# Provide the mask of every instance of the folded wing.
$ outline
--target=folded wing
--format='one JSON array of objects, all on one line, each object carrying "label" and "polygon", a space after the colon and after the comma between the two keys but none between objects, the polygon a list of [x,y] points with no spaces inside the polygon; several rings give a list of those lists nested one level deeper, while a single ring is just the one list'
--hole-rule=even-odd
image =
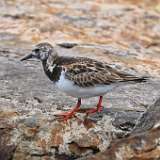
[{"label": "folded wing", "polygon": [[70,66],[66,66],[67,69],[66,74],[65,73],[67,79],[74,81],[75,84],[80,86],[81,87],[89,87],[97,85],[109,85],[115,83],[131,81],[135,82],[139,82],[146,81],[147,77],[140,77],[126,73],[118,71],[105,63],[99,62],[95,60],[87,59],[87,63],[83,58],[82,60],[79,60],[79,61],[69,65]]}]

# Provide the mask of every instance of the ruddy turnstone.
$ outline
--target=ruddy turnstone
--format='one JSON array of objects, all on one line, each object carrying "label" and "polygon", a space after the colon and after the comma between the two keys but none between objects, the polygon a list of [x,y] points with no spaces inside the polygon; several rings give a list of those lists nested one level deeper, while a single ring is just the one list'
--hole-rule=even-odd
[{"label": "ruddy turnstone", "polygon": [[62,91],[73,97],[78,98],[78,102],[74,108],[67,112],[60,114],[66,120],[72,117],[79,109],[81,105],[81,99],[84,98],[99,96],[99,101],[96,108],[90,109],[85,112],[89,114],[102,111],[102,101],[103,95],[110,91],[115,87],[123,84],[123,85],[130,81],[135,82],[141,82],[146,81],[147,77],[141,77],[121,72],[110,66],[106,63],[98,61],[93,59],[82,57],[75,57],[59,56],[54,48],[51,44],[47,43],[41,43],[36,45],[30,54],[20,60],[22,61],[33,58],[39,59],[42,63],[43,67],[45,73],[52,82]]}]

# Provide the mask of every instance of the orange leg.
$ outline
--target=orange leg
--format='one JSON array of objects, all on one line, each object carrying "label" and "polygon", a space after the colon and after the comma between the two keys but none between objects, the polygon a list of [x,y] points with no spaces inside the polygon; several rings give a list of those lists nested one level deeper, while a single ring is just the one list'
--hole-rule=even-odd
[{"label": "orange leg", "polygon": [[102,102],[103,96],[100,96],[99,99],[99,101],[96,108],[90,109],[87,111],[86,112],[87,115],[90,114],[97,112],[101,112],[103,108],[102,106]]},{"label": "orange leg", "polygon": [[75,107],[67,112],[64,112],[58,115],[58,116],[62,116],[64,120],[65,121],[66,121],[71,118],[71,117],[75,115],[75,114],[79,109],[81,105],[81,98],[78,98],[78,101]]}]

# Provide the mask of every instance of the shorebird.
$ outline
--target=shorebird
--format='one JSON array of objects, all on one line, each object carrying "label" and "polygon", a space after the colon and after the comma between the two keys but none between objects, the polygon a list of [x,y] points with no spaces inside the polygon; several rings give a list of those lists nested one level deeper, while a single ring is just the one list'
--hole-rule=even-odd
[{"label": "shorebird", "polygon": [[102,107],[102,103],[103,95],[110,91],[117,86],[124,85],[132,81],[136,83],[143,82],[147,80],[147,78],[142,76],[132,75],[128,73],[121,72],[114,68],[108,65],[107,63],[84,57],[76,57],[60,56],[52,45],[48,43],[40,43],[33,48],[32,52],[28,55],[21,59],[21,61],[27,60],[32,58],[36,58],[42,62],[43,68],[45,73],[48,77],[55,85],[60,90],[73,97],[78,98],[77,104],[74,108],[67,112],[61,113],[60,116],[63,116],[64,120],[68,120],[70,118],[75,115],[76,112],[80,109],[81,103],[81,98],[87,98],[99,96],[99,100],[97,104],[96,108],[88,109],[85,113],[90,114],[97,112],[101,112],[103,108]]}]

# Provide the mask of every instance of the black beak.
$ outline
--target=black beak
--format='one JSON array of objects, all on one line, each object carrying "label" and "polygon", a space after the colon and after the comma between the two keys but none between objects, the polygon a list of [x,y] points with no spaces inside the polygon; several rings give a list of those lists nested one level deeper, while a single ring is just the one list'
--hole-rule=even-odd
[{"label": "black beak", "polygon": [[22,61],[33,58],[33,56],[34,55],[30,54],[21,59],[21,61]]}]

